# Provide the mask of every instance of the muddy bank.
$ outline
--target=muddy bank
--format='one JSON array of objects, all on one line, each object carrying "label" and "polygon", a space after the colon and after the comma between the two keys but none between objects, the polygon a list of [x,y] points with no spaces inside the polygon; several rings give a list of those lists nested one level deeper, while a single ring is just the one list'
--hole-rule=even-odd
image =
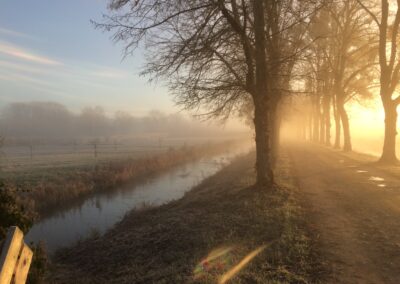
[{"label": "muddy bank", "polygon": [[290,176],[290,166],[287,157],[283,160],[277,174],[279,186],[273,189],[264,189],[254,188],[254,156],[250,155],[238,159],[215,175],[207,179],[179,200],[160,207],[131,212],[112,229],[102,236],[96,236],[58,254],[49,277],[49,283],[213,283],[219,279],[232,277],[235,283],[251,282],[260,283],[280,282],[303,283],[312,282],[316,274],[315,258],[304,220],[303,212],[297,201],[297,193]]}]

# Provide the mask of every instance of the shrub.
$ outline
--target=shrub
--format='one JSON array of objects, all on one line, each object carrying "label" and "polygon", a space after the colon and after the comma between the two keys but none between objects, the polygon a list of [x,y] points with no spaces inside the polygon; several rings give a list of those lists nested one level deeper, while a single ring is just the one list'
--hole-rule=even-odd
[{"label": "shrub", "polygon": [[14,189],[8,188],[4,183],[0,181],[0,238],[3,239],[7,232],[8,227],[13,226],[17,226],[25,233],[28,231],[32,224],[33,218],[25,211],[23,206],[18,203],[16,194]]},{"label": "shrub", "polygon": [[[18,226],[24,233],[27,233],[33,223],[33,216],[30,215],[19,202],[14,189],[7,187],[4,183],[0,181],[0,241],[1,247],[9,226]],[[35,245],[31,244],[30,246],[33,251],[33,257],[29,273],[28,283],[33,284],[37,284],[42,283],[46,269],[47,263],[47,256],[42,244]]]}]

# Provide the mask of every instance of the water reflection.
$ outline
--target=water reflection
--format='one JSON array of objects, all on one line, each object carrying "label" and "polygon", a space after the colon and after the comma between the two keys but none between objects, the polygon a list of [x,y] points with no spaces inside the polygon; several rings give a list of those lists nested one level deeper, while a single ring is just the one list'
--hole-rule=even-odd
[{"label": "water reflection", "polygon": [[134,185],[125,186],[118,189],[97,194],[83,201],[72,208],[65,210],[61,210],[46,218],[34,225],[27,235],[27,242],[37,242],[41,240],[45,242],[47,248],[50,253],[61,247],[69,246],[81,239],[86,237],[95,230],[102,234],[120,220],[126,213],[135,208],[140,208],[143,204],[150,205],[160,205],[182,197],[184,193],[200,182],[205,178],[214,174],[230,161],[234,156],[248,152],[249,147],[239,149],[232,153],[227,153],[210,158],[206,158],[172,169],[168,172]]}]

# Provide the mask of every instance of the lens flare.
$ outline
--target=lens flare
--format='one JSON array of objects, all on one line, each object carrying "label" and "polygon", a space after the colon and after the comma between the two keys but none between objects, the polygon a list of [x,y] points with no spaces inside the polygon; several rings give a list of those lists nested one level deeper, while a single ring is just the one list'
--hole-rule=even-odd
[{"label": "lens flare", "polygon": [[225,283],[231,279],[236,275],[254,258],[263,251],[266,247],[266,245],[264,245],[254,250],[247,255],[236,265],[224,274],[223,274],[218,283],[220,284],[224,284]]},{"label": "lens flare", "polygon": [[231,252],[235,248],[231,247],[222,247],[212,250],[208,255],[208,256],[198,263],[195,268],[194,273],[194,278],[197,279],[205,277],[208,274],[214,272],[220,272],[226,269],[232,262]]}]

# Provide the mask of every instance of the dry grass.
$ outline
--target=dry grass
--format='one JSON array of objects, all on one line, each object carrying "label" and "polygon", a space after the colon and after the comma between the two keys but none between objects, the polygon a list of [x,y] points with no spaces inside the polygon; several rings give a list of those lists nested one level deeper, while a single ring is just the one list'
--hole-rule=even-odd
[{"label": "dry grass", "polygon": [[235,146],[233,142],[210,145],[203,145],[188,147],[183,147],[177,150],[171,150],[137,159],[128,159],[100,164],[92,168],[84,168],[78,167],[67,171],[59,170],[50,174],[43,173],[43,177],[36,177],[36,179],[19,185],[21,199],[26,208],[30,208],[41,215],[45,215],[60,207],[81,199],[100,191],[111,190],[126,183],[157,173],[186,162],[197,159],[206,155],[211,155],[225,151],[231,147]]},{"label": "dry grass", "polygon": [[133,211],[111,230],[104,235],[81,242],[74,247],[60,252],[49,282],[60,283],[212,283],[221,282],[232,276],[231,283],[312,283],[315,269],[311,243],[308,237],[304,221],[303,212],[297,201],[297,193],[291,178],[289,159],[285,157],[277,174],[279,178],[279,187],[261,189],[250,186],[254,183],[253,155],[236,161],[186,194],[183,198],[166,205],[137,212]]}]

